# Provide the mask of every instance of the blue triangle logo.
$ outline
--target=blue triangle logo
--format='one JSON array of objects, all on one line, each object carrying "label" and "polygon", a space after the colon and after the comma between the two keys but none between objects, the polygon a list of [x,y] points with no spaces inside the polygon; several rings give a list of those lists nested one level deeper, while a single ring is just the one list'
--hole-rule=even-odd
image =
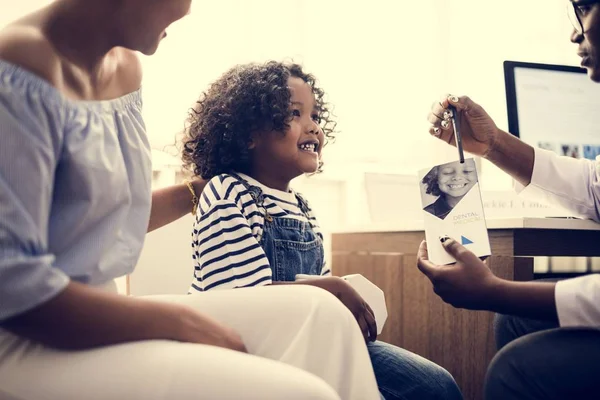
[{"label": "blue triangle logo", "polygon": [[462,245],[466,245],[473,244],[473,242],[467,238],[463,236],[461,236],[461,239]]}]

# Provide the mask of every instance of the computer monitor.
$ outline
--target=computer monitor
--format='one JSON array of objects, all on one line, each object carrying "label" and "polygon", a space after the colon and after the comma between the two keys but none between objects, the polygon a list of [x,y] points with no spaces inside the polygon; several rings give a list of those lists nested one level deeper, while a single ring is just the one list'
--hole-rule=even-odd
[{"label": "computer monitor", "polygon": [[600,99],[600,84],[592,82],[588,77],[585,69],[569,66],[530,63],[511,61],[504,61],[504,67],[509,127],[510,132],[533,146],[549,149],[559,154],[579,158],[595,159],[600,153],[600,111],[597,104]]}]

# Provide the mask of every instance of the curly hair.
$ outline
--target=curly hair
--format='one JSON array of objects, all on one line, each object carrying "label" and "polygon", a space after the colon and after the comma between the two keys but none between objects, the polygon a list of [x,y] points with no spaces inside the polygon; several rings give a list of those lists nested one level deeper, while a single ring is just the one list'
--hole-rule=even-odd
[{"label": "curly hair", "polygon": [[422,182],[426,187],[426,194],[429,194],[433,196],[440,196],[442,193],[440,189],[438,184],[439,166],[434,166],[425,176],[422,180]]},{"label": "curly hair", "polygon": [[254,133],[265,131],[286,132],[293,117],[290,109],[291,95],[288,85],[288,78],[293,77],[300,78],[310,86],[315,97],[320,126],[324,133],[327,142],[334,139],[336,123],[332,118],[330,107],[324,100],[325,93],[317,84],[316,77],[303,71],[300,65],[271,61],[263,64],[254,63],[235,66],[224,74],[205,91],[189,114],[183,140],[182,160],[185,168],[192,169],[195,175],[207,180],[222,173],[240,172],[248,174],[251,164],[251,155],[248,147]]}]

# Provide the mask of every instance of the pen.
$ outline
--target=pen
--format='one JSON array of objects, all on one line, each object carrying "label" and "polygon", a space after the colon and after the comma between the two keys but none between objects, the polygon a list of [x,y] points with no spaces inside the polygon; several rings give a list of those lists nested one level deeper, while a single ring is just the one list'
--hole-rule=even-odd
[{"label": "pen", "polygon": [[461,164],[464,163],[464,153],[462,143],[462,138],[460,130],[460,126],[459,121],[457,117],[457,111],[455,107],[449,104],[449,109],[452,113],[451,118],[455,135],[456,143],[457,148],[459,153],[459,159]]}]

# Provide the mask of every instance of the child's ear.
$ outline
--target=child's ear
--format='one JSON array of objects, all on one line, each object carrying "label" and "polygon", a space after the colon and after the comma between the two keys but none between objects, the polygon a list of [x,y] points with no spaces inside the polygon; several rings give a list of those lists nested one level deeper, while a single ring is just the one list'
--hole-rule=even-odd
[{"label": "child's ear", "polygon": [[250,150],[254,150],[257,146],[260,140],[260,134],[256,132],[252,134],[251,135],[248,144],[248,149]]}]

